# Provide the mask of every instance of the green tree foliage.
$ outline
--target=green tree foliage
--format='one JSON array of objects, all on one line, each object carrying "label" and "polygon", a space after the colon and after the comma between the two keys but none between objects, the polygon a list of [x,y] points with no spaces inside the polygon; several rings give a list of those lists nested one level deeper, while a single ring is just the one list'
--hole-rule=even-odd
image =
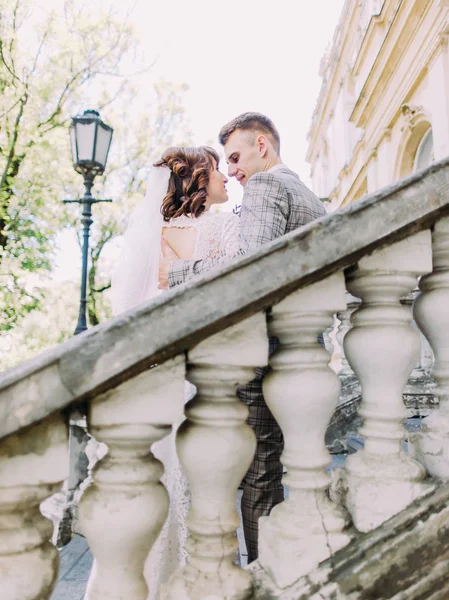
[{"label": "green tree foliage", "polygon": [[[142,197],[149,166],[166,146],[189,142],[191,135],[187,127],[182,101],[187,87],[164,81],[150,82],[151,65],[146,62],[125,15],[114,14],[114,9],[104,11],[94,3],[83,0],[67,0],[58,4],[27,0],[0,0],[0,332],[9,332],[12,336],[1,348],[11,348],[9,359],[0,356],[0,366],[4,368],[70,335],[77,323],[70,310],[64,310],[64,302],[55,302],[55,287],[48,284],[58,250],[58,234],[67,227],[80,234],[80,206],[62,204],[62,198],[79,198],[82,194],[82,179],[72,168],[69,150],[68,131],[71,116],[89,107],[99,110],[103,119],[115,129],[108,165],[104,176],[95,180],[94,195],[113,198],[114,203],[94,205],[94,223],[91,233],[89,285],[89,318],[92,325],[111,315],[107,295],[113,258],[106,256],[111,241],[123,232],[131,208]],[[35,327],[36,320],[54,314],[56,328]],[[77,293],[68,286],[71,306],[77,303]],[[70,315],[72,324],[61,325]]]},{"label": "green tree foliage", "polygon": [[[76,2],[65,2],[63,11],[46,10],[29,0],[1,0],[0,14],[0,259],[2,270],[2,329],[11,327],[22,314],[36,308],[42,296],[40,292],[32,292],[26,282],[27,273],[50,269],[54,251],[54,236],[64,215],[64,208],[53,201],[60,195],[62,177],[68,176],[69,163],[60,159],[67,153],[66,130],[70,112],[75,109],[81,93],[99,77],[109,73],[118,74],[123,57],[132,50],[132,39],[127,25],[116,21],[111,14],[87,13]],[[96,35],[101,27],[102,36]]]},{"label": "green tree foliage", "polygon": [[78,313],[78,303],[79,287],[77,282],[59,282],[47,283],[45,290],[46,297],[39,310],[31,311],[19,320],[19,325],[0,336],[0,369],[6,369],[12,367],[65,340],[72,336]]},{"label": "green tree foliage", "polygon": [[[104,183],[108,193],[119,193],[121,200],[140,193],[150,149],[171,140],[171,132],[177,130],[184,118],[180,100],[184,89],[162,82],[148,90],[149,101],[140,105],[137,117],[130,115],[136,96],[137,76],[148,71],[126,17],[96,7],[95,3],[72,0],[48,5],[30,0],[0,0],[0,263],[1,267],[0,330],[8,330],[26,313],[37,308],[43,297],[43,290],[30,284],[29,275],[52,269],[56,249],[56,236],[63,226],[79,226],[79,216],[74,207],[63,206],[62,197],[80,196],[80,177],[73,172],[69,156],[67,129],[72,115],[85,108],[89,98],[115,130],[112,155]],[[104,218],[93,232],[92,260],[95,272],[104,246],[122,228],[127,215],[121,203],[111,211],[104,209],[95,213]]]}]

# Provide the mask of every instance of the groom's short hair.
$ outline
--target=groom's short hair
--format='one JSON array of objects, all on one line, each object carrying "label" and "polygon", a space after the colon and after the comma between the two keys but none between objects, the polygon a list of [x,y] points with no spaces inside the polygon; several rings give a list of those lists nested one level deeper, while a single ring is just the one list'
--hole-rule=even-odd
[{"label": "groom's short hair", "polygon": [[268,117],[260,113],[254,112],[246,112],[233,119],[222,127],[219,133],[219,143],[224,146],[233,132],[237,130],[248,131],[265,135],[271,138],[275,151],[279,154],[280,150],[280,138],[279,133],[274,124]]}]

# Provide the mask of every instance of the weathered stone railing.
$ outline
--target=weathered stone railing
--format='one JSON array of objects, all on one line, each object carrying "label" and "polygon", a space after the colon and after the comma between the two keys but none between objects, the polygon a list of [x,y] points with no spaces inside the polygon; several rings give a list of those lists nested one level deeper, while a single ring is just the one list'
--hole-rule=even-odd
[{"label": "weathered stone railing", "polygon": [[[151,444],[167,435],[184,416],[184,377],[195,383],[198,393],[185,409],[186,418],[177,435],[178,452],[193,496],[188,520],[190,561],[176,573],[166,588],[166,599],[249,599],[259,571],[273,583],[276,597],[336,551],[346,546],[357,533],[373,530],[431,488],[423,467],[402,451],[402,390],[419,354],[419,333],[410,324],[411,314],[399,301],[420,283],[422,293],[416,304],[416,320],[427,336],[436,356],[434,376],[438,383],[439,413],[422,439],[424,461],[431,475],[447,473],[449,354],[449,164],[448,160],[287,236],[234,263],[91,330],[2,375],[0,389],[0,569],[4,600],[49,599],[58,570],[57,551],[50,543],[51,523],[39,515],[39,503],[57,489],[67,472],[65,408],[87,401],[90,432],[110,449],[94,470],[94,482],[81,499],[80,520],[97,565],[88,589],[89,600],[145,600],[149,592],[144,576],[145,559],[168,513],[168,496],[160,481],[162,467],[149,450]],[[280,348],[270,359],[272,370],[263,384],[267,401],[285,436],[284,464],[289,497],[260,523],[260,557],[255,569],[243,570],[234,564],[237,520],[234,495],[254,453],[255,439],[246,421],[247,411],[234,394],[237,386],[251,380],[254,367],[268,363],[268,334],[280,338]],[[328,366],[329,355],[317,342],[318,334],[333,324],[334,314],[346,311],[345,289],[363,301],[352,317],[353,326],[345,337],[345,353],[362,386],[365,448],[348,459],[331,502],[328,495],[330,457],[323,442],[326,427],[338,400],[339,379]],[[254,597],[265,597],[256,583]]]}]

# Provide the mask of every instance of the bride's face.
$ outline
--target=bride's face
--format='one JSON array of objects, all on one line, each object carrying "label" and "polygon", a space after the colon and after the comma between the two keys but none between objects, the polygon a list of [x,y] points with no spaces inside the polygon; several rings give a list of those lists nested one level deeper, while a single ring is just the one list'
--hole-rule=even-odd
[{"label": "bride's face", "polygon": [[226,188],[226,184],[228,180],[224,174],[219,171],[218,166],[215,160],[212,160],[213,164],[213,167],[210,172],[209,183],[206,190],[207,192],[207,197],[205,205],[207,209],[214,204],[221,204],[228,201],[228,194]]}]

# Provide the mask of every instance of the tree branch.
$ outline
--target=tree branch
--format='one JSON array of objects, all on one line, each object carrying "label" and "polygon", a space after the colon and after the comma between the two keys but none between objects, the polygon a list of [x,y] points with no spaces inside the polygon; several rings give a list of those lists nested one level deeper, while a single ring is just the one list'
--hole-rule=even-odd
[{"label": "tree branch", "polygon": [[28,100],[28,94],[26,93],[20,98],[20,108],[15,120],[14,126],[13,137],[10,145],[10,149],[4,171],[1,178],[0,183],[0,191],[4,189],[8,172],[12,163],[15,153],[16,146],[20,128],[20,121],[23,115],[24,108]]},{"label": "tree branch", "polygon": [[101,288],[91,290],[95,293],[102,293],[107,290],[111,288],[111,281],[110,283],[106,285]]},{"label": "tree branch", "polygon": [[3,50],[3,43],[1,39],[0,40],[0,57],[5,67],[12,77],[13,79],[13,83],[14,87],[18,87],[14,84],[14,80],[18,81],[19,83],[25,87],[26,87],[25,83],[17,76],[13,70],[13,68],[9,66],[6,60]]}]

